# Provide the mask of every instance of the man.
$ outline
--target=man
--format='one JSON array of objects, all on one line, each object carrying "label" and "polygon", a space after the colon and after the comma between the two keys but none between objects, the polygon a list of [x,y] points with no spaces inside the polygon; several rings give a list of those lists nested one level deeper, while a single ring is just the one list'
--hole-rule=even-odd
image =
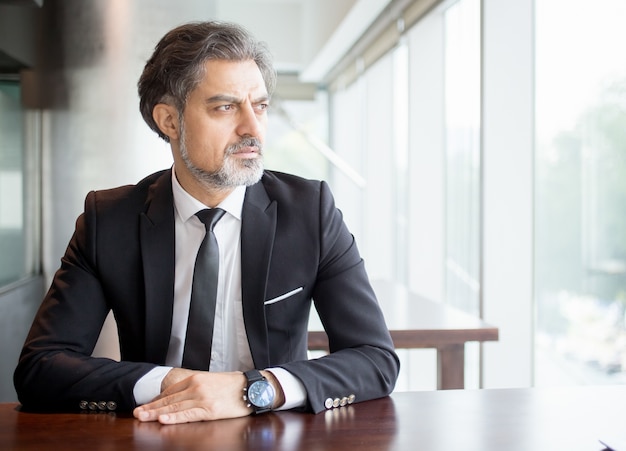
[{"label": "man", "polygon": [[[347,230],[326,184],[262,169],[262,152],[269,100],[276,81],[268,51],[237,25],[210,22],[186,24],[169,32],[158,44],[139,81],[140,109],[148,125],[172,146],[174,168],[150,175],[136,185],[89,193],[69,246],[28,335],[14,377],[18,397],[26,408],[49,409],[131,410],[139,420],[175,423],[237,417],[274,409],[298,409],[315,412],[390,394],[400,365],[352,236]],[[187,328],[199,318],[192,312],[196,280],[194,265],[202,241],[214,234],[220,253],[213,319],[199,329],[212,328],[210,352],[188,337]],[[121,361],[90,357],[108,311],[114,312],[120,341]],[[307,324],[312,299],[328,334],[331,353],[318,359],[307,360]],[[219,209],[224,213],[211,231],[202,224],[199,211]],[[205,353],[208,364],[195,368],[184,363],[188,352],[198,352]]]}]

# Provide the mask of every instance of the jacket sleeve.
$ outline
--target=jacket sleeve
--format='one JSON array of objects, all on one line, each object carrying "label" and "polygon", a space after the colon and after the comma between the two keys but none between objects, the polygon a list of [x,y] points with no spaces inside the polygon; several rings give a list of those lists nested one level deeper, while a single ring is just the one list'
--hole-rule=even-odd
[{"label": "jacket sleeve", "polygon": [[355,241],[345,225],[340,211],[336,208],[328,186],[321,181],[319,226],[320,230],[320,261],[313,296],[313,301],[329,339],[330,353],[318,359],[292,362],[280,366],[291,372],[302,381],[307,391],[309,408],[317,413],[328,407],[328,400],[364,401],[388,395],[394,388],[399,370],[399,361],[383,316],[367,276],[363,261],[359,254]]},{"label": "jacket sleeve", "polygon": [[62,411],[83,408],[90,403],[94,406],[106,406],[105,410],[130,410],[136,406],[132,391],[136,381],[156,365],[147,363],[119,362],[109,359],[91,357],[104,321],[110,309],[103,285],[98,274],[96,236],[98,232],[96,225],[96,194],[92,192],[86,197],[85,212],[77,219],[76,228],[49,289],[36,315],[24,345],[14,376],[14,383],[20,402],[28,409]]}]

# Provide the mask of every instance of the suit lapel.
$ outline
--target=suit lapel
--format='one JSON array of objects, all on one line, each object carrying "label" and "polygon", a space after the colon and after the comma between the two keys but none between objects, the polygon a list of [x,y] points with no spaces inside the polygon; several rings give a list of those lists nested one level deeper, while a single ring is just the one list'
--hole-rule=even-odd
[{"label": "suit lapel", "polygon": [[146,357],[147,361],[161,364],[165,362],[171,331],[171,321],[173,308],[174,286],[175,248],[174,242],[175,238],[173,198],[171,186],[171,169],[164,172],[149,189],[145,213],[141,213],[140,224],[140,238],[143,266],[145,289],[145,304]]},{"label": "suit lapel", "polygon": [[270,200],[262,183],[257,183],[247,189],[242,214],[242,229],[241,233],[242,253],[242,300],[244,321],[253,359],[256,368],[264,368],[270,365],[268,339],[265,318],[264,304],[269,267],[272,251],[276,226],[276,202]]}]

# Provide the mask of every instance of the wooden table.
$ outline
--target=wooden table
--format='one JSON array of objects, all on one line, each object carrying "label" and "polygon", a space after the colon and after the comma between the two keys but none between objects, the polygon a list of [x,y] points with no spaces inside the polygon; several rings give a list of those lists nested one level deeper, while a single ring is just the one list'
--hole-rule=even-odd
[{"label": "wooden table", "polygon": [[[455,389],[464,388],[465,342],[474,342],[497,341],[499,336],[498,328],[460,310],[439,302],[435,302],[408,291],[403,286],[382,282],[373,282],[372,284],[376,292],[396,349],[436,348],[437,352],[437,389]],[[308,346],[309,350],[323,350],[328,352],[328,340],[319,320],[313,312],[309,328]]]},{"label": "wooden table", "polygon": [[0,404],[0,450],[35,450],[39,451],[67,449],[104,450],[193,450],[198,449],[241,450],[317,450],[402,451],[406,450],[431,451],[533,451],[542,450],[591,451],[603,449],[598,439],[604,439],[618,449],[626,440],[626,386],[542,389],[461,390],[395,393],[390,397],[327,411],[318,415],[288,412],[269,413],[254,417],[199,423],[165,426],[154,423],[140,423],[128,415],[99,413],[46,414],[19,412],[17,404]]}]

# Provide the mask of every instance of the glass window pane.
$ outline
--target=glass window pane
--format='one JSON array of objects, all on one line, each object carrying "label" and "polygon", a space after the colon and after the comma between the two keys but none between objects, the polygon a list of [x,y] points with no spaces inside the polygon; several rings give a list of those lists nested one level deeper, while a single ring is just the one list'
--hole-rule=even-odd
[{"label": "glass window pane", "polygon": [[393,115],[389,112],[394,111],[393,82],[393,61],[392,54],[387,54],[364,73],[366,103],[364,113],[363,133],[365,141],[361,154],[365,164],[364,171],[366,182],[364,190],[364,235],[362,241],[364,245],[362,253],[365,260],[369,275],[373,279],[394,280],[396,272],[394,252],[395,223],[395,184],[396,180],[393,141],[389,139],[393,134]]},{"label": "glass window pane", "polygon": [[535,291],[537,310],[536,351],[536,384],[586,384],[626,382],[626,59],[622,58],[626,32],[622,19],[626,16],[626,3],[621,0],[576,1],[566,0],[545,0],[536,3],[536,106],[535,244]]},{"label": "glass window pane", "polygon": [[417,23],[408,33],[409,57],[409,116],[410,120],[409,133],[410,148],[408,157],[409,225],[408,243],[409,288],[414,291],[428,298],[439,301],[444,300],[445,260],[445,199],[444,179],[445,179],[443,94],[444,90],[443,37],[444,22],[441,13],[429,15]]},{"label": "glass window pane", "polygon": [[269,126],[264,155],[266,166],[269,169],[291,173],[307,178],[328,179],[328,161],[320,149],[328,141],[327,134],[327,115],[325,111],[325,103],[321,99],[307,100],[283,100],[275,99],[270,108]]},{"label": "glass window pane", "polygon": [[[362,80],[357,81],[331,94],[330,101],[330,122],[331,146],[338,156],[359,174],[364,174],[365,159],[360,154],[364,144],[362,129],[365,96],[363,95],[364,85]],[[366,251],[364,239],[363,202],[363,188],[357,184],[349,177],[335,167],[331,165],[329,182],[333,190],[337,206],[342,210],[346,224],[357,240],[362,256]]]},{"label": "glass window pane", "polygon": [[24,180],[23,141],[22,137],[23,129],[23,114],[20,99],[20,87],[18,82],[8,81],[0,81],[0,250],[0,287],[26,276],[26,248],[24,228]]},{"label": "glass window pane", "polygon": [[445,83],[446,216],[446,301],[470,313],[478,315],[480,311],[479,299],[480,281],[479,269],[480,259],[480,90],[480,2],[476,0],[460,0],[445,11],[445,47],[444,51]]}]

